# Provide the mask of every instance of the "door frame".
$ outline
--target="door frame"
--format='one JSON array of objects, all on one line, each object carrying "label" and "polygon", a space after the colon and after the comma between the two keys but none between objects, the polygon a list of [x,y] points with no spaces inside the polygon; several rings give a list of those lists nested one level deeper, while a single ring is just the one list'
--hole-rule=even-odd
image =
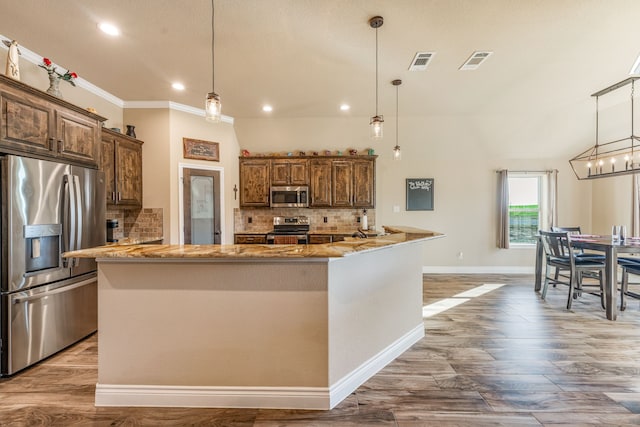
[{"label": "door frame", "polygon": [[179,244],[184,244],[184,200],[183,196],[184,176],[184,169],[193,169],[218,171],[220,175],[220,193],[219,197],[220,209],[220,226],[221,230],[220,243],[221,245],[226,244],[225,210],[225,206],[224,202],[225,198],[224,181],[224,168],[219,166],[211,166],[199,164],[179,162],[178,166],[179,170],[178,197],[179,197]]}]

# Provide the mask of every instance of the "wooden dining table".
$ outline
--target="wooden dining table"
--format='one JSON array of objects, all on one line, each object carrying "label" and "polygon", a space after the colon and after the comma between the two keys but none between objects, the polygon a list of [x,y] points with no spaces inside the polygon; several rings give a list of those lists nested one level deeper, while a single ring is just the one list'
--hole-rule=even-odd
[{"label": "wooden dining table", "polygon": [[[612,236],[602,235],[572,234],[570,237],[571,246],[578,249],[586,249],[604,253],[605,257],[605,275],[604,279],[605,309],[607,319],[614,321],[617,319],[617,287],[618,253],[640,253],[640,238],[635,237],[613,241]],[[536,250],[536,260],[534,290],[539,292],[542,285],[543,275],[542,270],[544,261],[542,244],[538,238]]]}]

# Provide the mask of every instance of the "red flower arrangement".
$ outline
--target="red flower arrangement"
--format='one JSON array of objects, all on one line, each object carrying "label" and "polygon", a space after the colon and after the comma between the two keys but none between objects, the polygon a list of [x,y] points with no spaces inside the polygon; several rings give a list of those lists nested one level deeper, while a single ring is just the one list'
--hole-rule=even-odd
[{"label": "red flower arrangement", "polygon": [[47,58],[43,58],[43,63],[38,65],[47,71],[50,76],[55,75],[59,79],[69,82],[72,86],[76,86],[73,80],[79,76],[75,72],[71,72],[67,70],[63,75],[57,71],[55,66],[53,66],[51,60]]}]

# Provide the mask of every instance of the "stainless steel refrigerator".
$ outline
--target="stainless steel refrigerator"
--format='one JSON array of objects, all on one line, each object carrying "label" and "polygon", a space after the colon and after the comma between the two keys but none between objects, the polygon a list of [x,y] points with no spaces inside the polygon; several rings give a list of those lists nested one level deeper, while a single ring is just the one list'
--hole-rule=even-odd
[{"label": "stainless steel refrigerator", "polygon": [[60,256],[65,251],[104,245],[106,238],[105,215],[105,190],[104,175],[101,171],[52,162],[9,155],[0,156],[1,197],[0,249],[0,375],[10,375],[53,354],[95,331],[97,327],[97,267],[94,259],[64,259]]}]

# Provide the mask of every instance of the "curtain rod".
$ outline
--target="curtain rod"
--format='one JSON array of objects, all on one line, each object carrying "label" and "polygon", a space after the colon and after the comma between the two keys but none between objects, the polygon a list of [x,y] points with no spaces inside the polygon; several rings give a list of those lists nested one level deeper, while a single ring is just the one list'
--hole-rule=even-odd
[{"label": "curtain rod", "polygon": [[539,173],[556,172],[560,172],[556,169],[546,170],[516,170],[501,169],[494,172],[499,173],[505,170],[508,172],[517,173]]}]

